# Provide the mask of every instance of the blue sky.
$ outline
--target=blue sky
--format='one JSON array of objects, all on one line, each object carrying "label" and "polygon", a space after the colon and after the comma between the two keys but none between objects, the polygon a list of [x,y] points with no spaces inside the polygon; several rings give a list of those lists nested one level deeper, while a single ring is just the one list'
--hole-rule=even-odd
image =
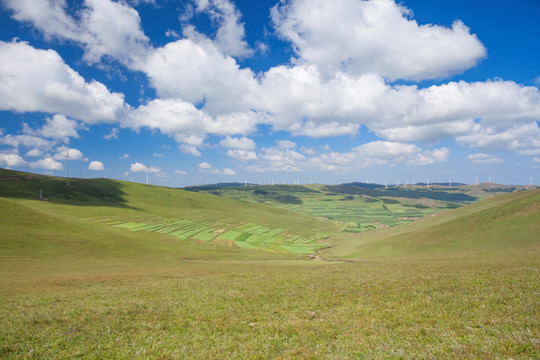
[{"label": "blue sky", "polygon": [[104,177],[145,182],[148,168],[150,183],[176,187],[217,182],[336,183],[358,181],[402,183],[417,181],[474,183],[475,179],[512,184],[540,183],[540,2],[533,0],[504,1],[456,0],[371,0],[272,0],[125,0],[0,0],[0,167],[65,177],[65,153],[70,154],[69,176]]}]

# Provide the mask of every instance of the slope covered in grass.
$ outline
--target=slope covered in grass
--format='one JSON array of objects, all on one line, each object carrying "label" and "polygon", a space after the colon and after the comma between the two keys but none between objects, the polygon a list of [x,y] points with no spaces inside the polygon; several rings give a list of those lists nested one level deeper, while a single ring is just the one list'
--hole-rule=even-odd
[{"label": "slope covered in grass", "polygon": [[[321,242],[329,232],[336,231],[331,225],[306,216],[291,213],[282,209],[175,189],[104,179],[70,179],[70,186],[66,185],[65,179],[2,170],[0,174],[0,193],[4,199],[1,204],[1,211],[6,214],[3,221],[9,221],[11,225],[5,227],[1,246],[5,249],[3,256],[14,258],[23,256],[22,249],[35,249],[32,256],[50,256],[51,251],[42,251],[38,249],[54,249],[59,254],[68,248],[83,254],[88,251],[97,258],[100,252],[106,257],[116,254],[121,257],[146,257],[161,254],[165,259],[176,255],[184,258],[215,257],[261,257],[250,250],[261,250],[284,254],[309,254],[327,245]],[[38,200],[41,191],[44,200]]]},{"label": "slope covered in grass", "polygon": [[438,214],[413,224],[366,234],[356,237],[351,237],[335,244],[335,248],[328,250],[336,256],[353,257],[378,257],[415,255],[435,253],[449,254],[480,251],[489,252],[510,249],[531,249],[538,250],[540,243],[540,190],[532,190],[497,196],[461,208]]}]

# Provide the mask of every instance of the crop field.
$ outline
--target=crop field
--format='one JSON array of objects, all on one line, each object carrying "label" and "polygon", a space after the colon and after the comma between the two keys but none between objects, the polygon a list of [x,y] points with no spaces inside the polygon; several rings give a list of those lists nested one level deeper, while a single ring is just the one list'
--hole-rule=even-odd
[{"label": "crop field", "polygon": [[[343,231],[350,232],[361,232],[384,227],[390,227],[408,223],[449,208],[459,207],[470,201],[469,197],[462,198],[462,193],[455,190],[450,191],[458,194],[457,201],[453,202],[423,198],[419,194],[424,195],[422,190],[410,191],[402,191],[396,195],[409,194],[409,198],[391,196],[396,192],[378,190],[385,197],[372,197],[368,195],[351,193],[359,189],[344,187],[338,188],[313,185],[299,186],[277,185],[275,186],[262,186],[230,187],[219,189],[198,190],[215,195],[241,200],[261,203],[284,208],[295,212],[329,219],[342,225]],[[432,191],[430,196],[444,198],[452,201],[452,193],[448,194],[442,191]],[[345,194],[325,191],[329,189],[348,190]],[[369,191],[374,194],[374,189]]]},{"label": "crop field", "polygon": [[[308,237],[301,237],[297,235],[290,235],[280,228],[276,229],[272,229],[251,223],[237,225],[232,225],[232,221],[215,225],[205,222],[199,222],[191,220],[163,221],[157,220],[157,223],[149,224],[138,222],[128,222],[115,224],[114,226],[133,231],[137,231],[156,232],[184,240],[190,239],[205,242],[212,242],[223,245],[231,246],[235,245],[243,249],[261,250],[275,252],[289,252],[299,254],[311,254],[327,246],[319,241],[324,240],[328,237],[323,234],[313,234]],[[226,224],[227,227],[222,227]]]}]

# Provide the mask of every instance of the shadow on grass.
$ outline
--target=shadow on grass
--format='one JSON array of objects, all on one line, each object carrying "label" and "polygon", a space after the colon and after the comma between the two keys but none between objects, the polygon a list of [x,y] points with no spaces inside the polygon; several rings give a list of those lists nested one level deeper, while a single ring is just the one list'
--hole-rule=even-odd
[{"label": "shadow on grass", "polygon": [[13,171],[4,169],[0,169],[0,196],[7,198],[40,199],[41,194],[42,200],[57,204],[65,204],[81,206],[110,206],[137,209],[127,204],[126,194],[122,189],[123,185],[119,182],[108,179],[82,179],[70,178],[68,186],[65,178],[52,177]]}]

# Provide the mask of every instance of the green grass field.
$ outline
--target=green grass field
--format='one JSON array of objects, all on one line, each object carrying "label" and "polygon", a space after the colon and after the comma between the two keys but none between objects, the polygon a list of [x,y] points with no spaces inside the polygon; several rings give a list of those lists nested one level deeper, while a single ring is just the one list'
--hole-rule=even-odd
[{"label": "green grass field", "polygon": [[[330,196],[316,188],[276,195],[282,202],[259,204],[247,195],[244,201],[180,190],[101,179],[95,180],[72,179],[68,188],[62,179],[0,170],[0,359],[190,359],[213,358],[240,359],[378,359],[396,358],[441,359],[540,359],[540,251],[540,190],[523,191],[493,197],[454,209],[442,211],[445,201],[339,194]],[[436,213],[407,224],[358,233],[349,229],[366,223],[344,212],[375,204],[401,218],[400,210],[427,210],[408,206],[420,203],[441,208]],[[330,220],[308,215],[323,201],[336,207],[326,209],[344,218]],[[47,200],[37,200],[41,188]]]}]

